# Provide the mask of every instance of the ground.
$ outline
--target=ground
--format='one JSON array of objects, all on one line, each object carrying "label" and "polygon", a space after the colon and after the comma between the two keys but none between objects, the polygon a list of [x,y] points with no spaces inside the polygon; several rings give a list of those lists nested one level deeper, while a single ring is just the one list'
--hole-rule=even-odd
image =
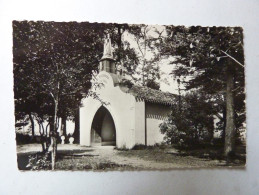
[{"label": "ground", "polygon": [[[73,145],[66,144],[64,145],[58,145],[58,157],[56,165],[56,170],[128,170],[149,170],[154,169],[159,170],[191,168],[202,168],[223,167],[227,166],[224,160],[214,160],[204,156],[191,156],[184,153],[180,153],[176,150],[172,148],[162,149],[158,148],[134,150],[118,150],[111,146],[103,146],[87,147],[73,144]],[[25,166],[28,164],[28,156],[41,151],[41,145],[38,144],[17,145],[18,166],[20,170],[25,170],[29,168]],[[239,168],[243,168],[245,163],[244,161],[237,161],[231,164],[230,167]]]}]

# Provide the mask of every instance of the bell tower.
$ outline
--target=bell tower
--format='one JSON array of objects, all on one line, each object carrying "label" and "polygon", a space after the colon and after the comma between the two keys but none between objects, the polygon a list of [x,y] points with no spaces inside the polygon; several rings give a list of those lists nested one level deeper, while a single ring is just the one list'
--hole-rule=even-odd
[{"label": "bell tower", "polygon": [[116,70],[115,61],[113,57],[112,47],[111,44],[111,40],[109,34],[108,35],[108,36],[106,40],[105,41],[104,46],[104,50],[103,55],[100,61],[99,67],[99,71],[105,71],[107,72],[116,74]]}]

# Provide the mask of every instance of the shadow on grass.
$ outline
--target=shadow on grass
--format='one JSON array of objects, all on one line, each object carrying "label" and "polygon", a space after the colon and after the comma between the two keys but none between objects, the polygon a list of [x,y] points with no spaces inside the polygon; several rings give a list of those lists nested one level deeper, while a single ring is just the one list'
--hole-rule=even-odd
[{"label": "shadow on grass", "polygon": [[[107,162],[100,162],[98,158],[93,158],[98,156],[100,155],[95,155],[85,153],[88,152],[94,151],[90,149],[88,150],[61,150],[57,152],[56,170],[97,170],[95,171],[102,170],[128,170],[132,167],[128,165],[118,164],[111,162],[105,161]],[[21,170],[31,170],[31,168],[27,166],[29,162],[30,155],[34,156],[38,155],[39,156],[44,154],[40,152],[29,152],[27,153],[23,153],[17,154],[18,169]],[[50,170],[50,166],[49,168],[45,169],[46,170]]]},{"label": "shadow on grass", "polygon": [[169,163],[188,164],[188,162],[193,162],[191,163],[196,164],[199,162],[207,162],[211,161],[210,165],[211,164],[215,163],[215,166],[244,166],[246,162],[246,150],[245,145],[241,145],[237,146],[236,150],[236,154],[227,159],[225,158],[223,150],[224,146],[221,144],[214,145],[209,144],[205,144],[201,145],[198,145],[194,147],[190,148],[180,148],[175,146],[169,145],[160,145],[150,146],[140,145],[136,145],[131,149],[117,149],[119,153],[117,154],[127,157],[136,157],[147,160],[164,163],[163,162]]},{"label": "shadow on grass", "polygon": [[92,149],[76,149],[74,150],[59,150],[57,151],[59,155],[60,154],[67,154],[82,153],[95,151]]},{"label": "shadow on grass", "polygon": [[[76,149],[74,150],[58,150],[57,153],[57,160],[61,160],[67,158],[74,158],[89,157],[93,157],[97,155],[86,154],[86,152],[90,152],[94,150],[90,149],[86,149],[80,150],[81,149]],[[21,170],[30,170],[30,167],[27,167],[27,166],[29,162],[29,156],[32,155],[42,155],[42,152],[28,152],[24,153],[17,153],[17,161],[18,169]]]},{"label": "shadow on grass", "polygon": [[246,147],[245,145],[241,145],[237,146],[235,154],[230,155],[228,159],[224,156],[224,151],[223,147],[218,147],[207,145],[208,146],[205,145],[200,148],[181,150],[178,155],[179,156],[191,156],[196,157],[201,159],[216,160],[223,161],[227,160],[229,163],[240,164],[242,164],[241,165],[246,163]]}]

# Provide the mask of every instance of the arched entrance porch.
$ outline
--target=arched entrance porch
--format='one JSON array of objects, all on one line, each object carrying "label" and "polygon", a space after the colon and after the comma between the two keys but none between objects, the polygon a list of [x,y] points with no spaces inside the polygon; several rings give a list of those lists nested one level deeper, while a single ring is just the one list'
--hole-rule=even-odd
[{"label": "arched entrance porch", "polygon": [[113,118],[112,117],[109,111],[103,106],[101,106],[97,111],[93,119],[91,127],[91,145],[100,145],[104,146],[107,145],[111,145],[115,146],[116,144],[116,131]]}]

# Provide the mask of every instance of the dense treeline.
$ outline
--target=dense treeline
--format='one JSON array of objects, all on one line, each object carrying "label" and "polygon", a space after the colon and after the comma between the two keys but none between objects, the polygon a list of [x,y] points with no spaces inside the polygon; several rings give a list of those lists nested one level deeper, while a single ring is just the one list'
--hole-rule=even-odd
[{"label": "dense treeline", "polygon": [[[245,94],[244,71],[243,33],[242,28],[236,27],[199,27],[167,26],[165,38],[159,44],[161,54],[167,56],[174,56],[174,60],[171,63],[175,65],[172,75],[182,83],[188,93],[185,95],[183,104],[187,104],[191,107],[182,106],[182,110],[173,110],[168,122],[162,125],[162,131],[169,132],[167,125],[173,126],[176,125],[172,130],[174,135],[184,133],[186,134],[183,140],[187,142],[189,136],[193,130],[197,133],[201,132],[198,126],[206,126],[204,123],[211,120],[211,116],[217,116],[220,120],[216,127],[221,130],[225,145],[224,152],[225,156],[235,153],[235,140],[237,136],[237,132],[244,128],[245,118]],[[197,116],[201,117],[201,123],[195,122]],[[190,95],[195,97],[193,100],[188,102]],[[185,115],[192,111],[192,117]],[[195,109],[193,109],[193,104],[196,104]],[[210,133],[210,127],[206,129]],[[183,123],[186,127],[181,127]],[[196,97],[198,93],[200,97]]]}]

